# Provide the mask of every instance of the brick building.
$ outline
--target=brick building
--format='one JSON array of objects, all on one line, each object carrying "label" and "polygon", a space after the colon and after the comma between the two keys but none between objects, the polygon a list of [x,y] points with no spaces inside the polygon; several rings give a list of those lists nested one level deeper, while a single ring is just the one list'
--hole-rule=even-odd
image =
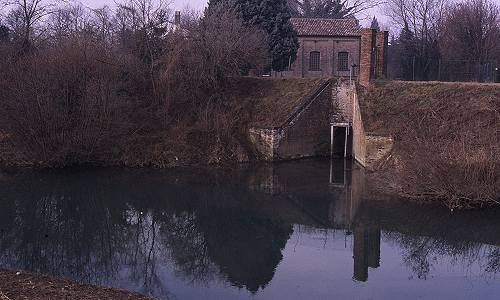
[{"label": "brick building", "polygon": [[300,46],[295,62],[291,65],[289,70],[278,74],[285,77],[349,77],[352,73],[353,77],[359,77],[360,82],[365,85],[372,79],[385,77],[387,72],[387,56],[388,32],[378,32],[373,29],[364,29],[360,27],[356,19],[326,19],[292,18],[291,22],[297,32]]}]

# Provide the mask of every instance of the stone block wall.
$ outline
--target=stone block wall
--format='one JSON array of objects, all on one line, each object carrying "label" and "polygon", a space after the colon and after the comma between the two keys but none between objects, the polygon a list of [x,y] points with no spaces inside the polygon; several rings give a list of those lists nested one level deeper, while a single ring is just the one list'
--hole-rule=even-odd
[{"label": "stone block wall", "polygon": [[248,137],[250,141],[254,148],[254,151],[260,159],[270,161],[274,159],[276,150],[278,146],[279,142],[281,138],[281,134],[279,129],[254,128],[250,128],[248,133]]}]

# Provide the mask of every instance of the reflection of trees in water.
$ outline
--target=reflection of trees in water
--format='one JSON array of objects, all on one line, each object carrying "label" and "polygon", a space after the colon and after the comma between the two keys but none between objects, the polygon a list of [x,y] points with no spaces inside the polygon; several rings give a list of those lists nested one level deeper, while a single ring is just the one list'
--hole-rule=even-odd
[{"label": "reflection of trees in water", "polygon": [[165,257],[167,252],[159,241],[160,225],[158,221],[158,216],[152,212],[145,213],[135,209],[129,209],[127,220],[132,229],[129,233],[128,247],[123,254],[124,258],[120,263],[129,269],[129,278],[139,286],[142,286],[142,292],[158,295],[167,296],[169,293],[165,284],[157,273],[157,264],[162,262],[162,258]]},{"label": "reflection of trees in water", "polygon": [[464,267],[469,268],[474,265],[478,265],[483,276],[491,275],[500,272],[500,247],[468,241],[451,241],[440,238],[425,236],[417,236],[394,232],[384,232],[384,239],[388,242],[392,242],[402,249],[402,258],[404,263],[408,266],[412,273],[420,279],[427,279],[432,272],[433,267],[440,263],[442,258],[447,258],[452,265],[460,265]]},{"label": "reflection of trees in water", "polygon": [[198,215],[183,213],[177,214],[168,219],[164,220],[167,230],[162,230],[162,237],[166,242],[178,269],[185,277],[197,281],[206,281],[212,279],[216,274],[239,288],[245,288],[254,293],[260,288],[264,288],[273,278],[276,267],[282,259],[282,252],[292,232],[292,226],[237,209],[210,208],[205,211],[198,211]]},{"label": "reflection of trees in water", "polygon": [[[74,278],[83,282],[103,284],[119,279],[119,272],[124,268],[128,269],[128,280],[136,286],[142,286],[141,292],[150,293],[153,289],[165,296],[166,292],[156,273],[156,259],[162,252],[156,240],[158,226],[153,215],[144,215],[123,203],[111,203],[105,199],[105,195],[78,189],[68,192],[59,186],[44,196],[34,193],[33,197],[20,198],[10,203],[9,215],[2,215],[0,226],[4,231],[0,240],[1,263],[10,267]],[[5,207],[6,202],[2,201]]]},{"label": "reflection of trees in water", "polygon": [[213,278],[213,276],[218,270],[211,260],[208,254],[208,247],[203,234],[199,231],[199,227],[196,214],[185,212],[180,213],[172,215],[162,220],[162,240],[167,246],[172,260],[176,262],[176,267],[179,273],[192,281],[206,281]]},{"label": "reflection of trees in water", "polygon": [[[74,278],[80,281],[101,284],[117,283],[124,284],[123,276],[127,276],[126,287],[157,295],[168,296],[168,290],[158,273],[159,267],[173,262],[175,268],[189,280],[203,282],[219,278],[239,287],[244,287],[253,292],[264,286],[272,279],[276,267],[282,258],[281,252],[291,233],[291,226],[275,219],[244,208],[239,190],[218,189],[202,186],[192,190],[175,186],[152,184],[156,190],[152,191],[151,186],[130,183],[135,181],[135,177],[114,181],[91,174],[67,178],[63,176],[50,177],[42,182],[32,178],[0,189],[0,263],[5,266]],[[252,202],[254,195],[246,195],[248,201]]]},{"label": "reflection of trees in water", "polygon": [[233,285],[246,288],[250,291],[255,293],[260,288],[264,288],[273,278],[276,267],[282,259],[282,252],[292,232],[291,226],[271,219],[253,214],[248,214],[237,209],[222,209],[212,211],[204,218],[202,226],[208,246],[210,256]]}]

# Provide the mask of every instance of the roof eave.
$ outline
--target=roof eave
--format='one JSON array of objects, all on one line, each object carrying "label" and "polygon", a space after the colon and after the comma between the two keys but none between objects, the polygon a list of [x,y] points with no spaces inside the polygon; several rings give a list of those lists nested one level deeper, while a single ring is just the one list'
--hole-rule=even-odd
[{"label": "roof eave", "polygon": [[334,38],[361,38],[361,34],[357,35],[322,35],[304,34],[297,34],[297,37],[311,37]]}]

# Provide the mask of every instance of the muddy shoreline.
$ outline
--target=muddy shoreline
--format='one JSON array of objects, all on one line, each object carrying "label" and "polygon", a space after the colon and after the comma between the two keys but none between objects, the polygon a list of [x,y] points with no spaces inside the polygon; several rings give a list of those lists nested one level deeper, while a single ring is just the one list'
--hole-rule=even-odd
[{"label": "muddy shoreline", "polygon": [[103,287],[87,284],[80,284],[68,279],[54,277],[22,271],[0,269],[0,300],[30,299],[34,300],[57,299],[118,299],[141,300],[151,300],[155,298],[128,291],[107,287]]}]

